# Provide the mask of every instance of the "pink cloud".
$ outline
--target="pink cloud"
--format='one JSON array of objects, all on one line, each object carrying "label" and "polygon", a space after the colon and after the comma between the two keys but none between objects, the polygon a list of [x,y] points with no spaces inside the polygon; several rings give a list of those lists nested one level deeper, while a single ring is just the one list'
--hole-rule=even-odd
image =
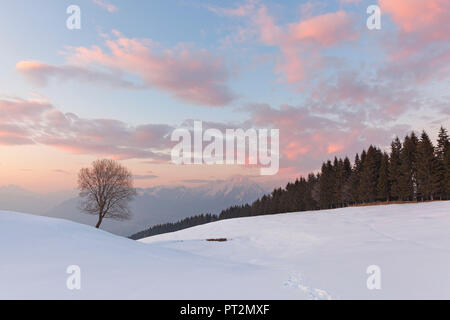
[{"label": "pink cloud", "polygon": [[64,81],[73,81],[73,80],[86,82],[97,83],[118,88],[135,89],[143,89],[141,86],[122,79],[120,74],[115,74],[111,72],[107,73],[93,70],[80,66],[69,65],[67,66],[54,66],[35,61],[19,61],[16,66],[16,70],[23,75],[34,84],[40,86],[46,86],[53,78],[59,82]]},{"label": "pink cloud", "polygon": [[256,0],[252,0],[233,8],[226,8],[209,5],[206,6],[207,9],[216,14],[221,16],[236,17],[241,17],[249,15],[255,8],[255,4],[256,5],[258,1]]},{"label": "pink cloud", "polygon": [[11,132],[4,132],[0,131],[0,145],[6,146],[21,145],[28,145],[33,144],[33,141],[28,138],[25,136]]},{"label": "pink cloud", "polygon": [[[350,121],[362,121],[361,117],[368,117],[372,123],[384,122],[397,119],[400,116],[412,109],[417,110],[421,108],[419,93],[413,88],[403,82],[398,80],[393,74],[388,77],[381,76],[372,81],[368,80],[364,72],[341,71],[338,75],[322,78],[312,90],[311,88],[312,98],[316,105],[314,110],[333,115],[338,115],[346,117],[352,117]],[[360,118],[353,118],[356,116]]]},{"label": "pink cloud", "polygon": [[450,2],[446,0],[378,0],[382,11],[391,15],[395,23],[399,26],[402,31],[407,33],[414,32],[424,33],[429,40],[436,39],[450,39],[450,34],[445,26],[447,25],[450,18]]},{"label": "pink cloud", "polygon": [[161,124],[151,124],[136,126],[130,126],[121,121],[110,119],[83,119],[72,113],[62,113],[51,105],[30,100],[14,99],[0,99],[0,144],[14,145],[33,144],[41,144],[50,146],[76,154],[87,154],[101,156],[107,156],[117,159],[144,158],[157,161],[162,160],[169,161],[169,156],[163,151],[171,145],[168,135],[173,130],[172,126]]},{"label": "pink cloud", "polygon": [[297,107],[286,105],[275,108],[265,104],[251,105],[247,110],[251,117],[247,122],[250,126],[268,128],[280,128],[280,150],[282,157],[280,161],[281,168],[296,168],[295,172],[309,172],[317,169],[320,162],[328,159],[331,155],[341,157],[348,156],[352,159],[357,152],[372,143],[381,146],[385,146],[390,143],[393,135],[404,135],[410,130],[409,126],[397,125],[386,121],[382,127],[367,122],[369,115],[363,112],[336,110],[329,110],[318,108],[316,104],[309,107]]},{"label": "pink cloud", "polygon": [[[126,73],[137,75],[147,88],[156,88],[169,93],[179,100],[192,104],[219,107],[224,106],[232,102],[236,98],[227,85],[228,73],[222,59],[205,50],[197,50],[188,45],[181,44],[171,49],[162,48],[157,44],[148,39],[140,40],[123,37],[119,32],[114,32],[118,39],[112,40],[106,40],[106,46],[110,51],[105,51],[98,46],[70,48],[68,55],[69,64],[64,66],[53,66],[34,61],[22,61],[17,64],[17,70],[36,83],[44,85],[52,78],[67,80],[84,80],[127,88],[142,88],[142,86],[131,83],[122,79],[121,74]],[[99,67],[106,71],[97,71]]]},{"label": "pink cloud", "polygon": [[331,144],[328,147],[328,153],[331,154],[335,153],[344,149],[344,146],[343,145]]},{"label": "pink cloud", "polygon": [[[283,74],[285,79],[289,83],[298,83],[304,80],[307,75],[320,65],[320,63],[313,66],[307,60],[314,55],[314,60],[319,61],[321,58],[321,50],[328,47],[336,46],[348,41],[356,40],[359,34],[355,28],[355,19],[349,14],[342,10],[330,13],[316,15],[312,15],[313,6],[308,3],[302,5],[302,12],[306,15],[302,19],[294,23],[283,25],[277,24],[273,16],[266,5],[261,4],[257,1],[249,1],[246,5],[242,5],[234,9],[226,8],[216,8],[212,11],[219,14],[235,17],[245,17],[249,19],[252,28],[256,29],[260,42],[266,45],[276,47],[280,50],[283,60],[276,65],[276,72]],[[254,32],[247,32],[248,35]]]},{"label": "pink cloud", "polygon": [[[72,113],[63,113],[48,103],[42,103],[37,101],[17,99],[0,99],[0,115],[9,115],[6,117],[0,116],[0,145],[10,145],[38,144],[53,147],[74,154],[91,155],[116,159],[145,159],[147,163],[169,163],[170,157],[168,151],[174,145],[169,139],[174,127],[163,124],[151,124],[132,126],[118,120],[110,119],[84,119]],[[410,129],[401,126],[387,125],[380,127],[366,123],[368,115],[362,112],[345,111],[344,109],[334,109],[321,108],[316,105],[309,107],[298,107],[283,105],[277,109],[265,104],[249,106],[246,110],[249,114],[241,123],[227,124],[229,123],[204,122],[204,129],[215,128],[222,130],[240,128],[280,128],[281,168],[296,168],[295,172],[307,172],[317,169],[317,165],[331,154],[338,156],[351,156],[369,143],[383,145],[390,142],[393,133],[401,135]],[[193,120],[189,120],[181,125],[189,129]],[[334,113],[334,117],[329,115]]]},{"label": "pink cloud", "polygon": [[292,24],[289,26],[290,36],[295,41],[297,41],[302,44],[314,44],[326,47],[342,43],[342,42],[354,40],[357,38],[357,34],[353,29],[354,21],[350,15],[344,11],[341,10],[333,13],[329,13],[313,17],[307,20]]},{"label": "pink cloud", "polygon": [[299,155],[304,155],[308,153],[310,149],[308,148],[310,147],[303,146],[301,142],[297,141],[291,141],[284,149],[284,153],[287,157],[288,159],[292,160],[296,159]]},{"label": "pink cloud", "polygon": [[98,47],[87,48],[83,47],[75,48],[69,60],[77,64],[91,64],[95,63],[125,72],[136,74],[150,87],[155,87],[171,93],[177,98],[189,103],[213,106],[223,106],[231,102],[234,98],[227,85],[228,75],[222,59],[204,50],[196,50],[186,45],[180,45],[175,48],[159,51],[155,49],[158,45],[149,40],[130,39],[122,36],[115,40],[107,40],[106,44],[111,53],[106,53]]},{"label": "pink cloud", "polygon": [[105,0],[93,0],[93,3],[97,5],[111,13],[117,12],[118,10],[117,6],[114,5]]},{"label": "pink cloud", "polygon": [[415,85],[423,85],[434,80],[441,81],[447,78],[450,70],[450,34],[447,27],[450,16],[450,2],[445,0],[431,0],[427,1],[415,0],[397,0],[393,1],[379,0],[380,9],[389,15],[398,28],[397,32],[390,31],[390,36],[381,44],[386,48],[389,59],[379,73],[384,77],[395,78],[399,81],[408,81]]}]

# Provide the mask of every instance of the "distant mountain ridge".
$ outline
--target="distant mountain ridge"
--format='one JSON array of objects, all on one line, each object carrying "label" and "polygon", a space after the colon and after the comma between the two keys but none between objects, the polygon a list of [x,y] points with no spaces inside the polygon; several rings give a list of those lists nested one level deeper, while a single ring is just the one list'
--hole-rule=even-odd
[{"label": "distant mountain ridge", "polygon": [[[159,224],[177,221],[193,215],[208,213],[218,214],[224,208],[237,204],[242,204],[256,200],[269,190],[245,177],[237,177],[229,180],[212,181],[192,187],[180,186],[161,186],[149,188],[137,188],[137,198],[131,204],[133,215],[131,221],[120,221],[104,220],[101,229],[123,236],[129,236],[148,227]],[[61,218],[89,225],[95,225],[96,217],[82,213],[78,208],[79,204],[79,197],[73,197],[50,209],[43,215],[51,217]]]},{"label": "distant mountain ridge", "polygon": [[0,186],[0,210],[10,211],[27,212],[34,214],[43,214],[51,209],[66,199],[73,197],[77,194],[76,190],[67,190],[59,192],[54,192],[46,194],[42,194],[30,191],[15,185]]}]

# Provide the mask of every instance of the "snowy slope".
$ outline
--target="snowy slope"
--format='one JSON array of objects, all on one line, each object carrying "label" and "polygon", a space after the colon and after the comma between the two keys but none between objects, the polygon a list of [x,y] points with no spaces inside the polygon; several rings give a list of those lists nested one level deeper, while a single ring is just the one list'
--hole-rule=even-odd
[{"label": "snowy slope", "polygon": [[[272,270],[274,275],[279,276],[292,298],[300,297],[300,293],[307,293],[310,298],[321,298],[344,299],[350,298],[373,299],[385,298],[389,299],[402,298],[414,299],[419,298],[443,298],[450,299],[450,202],[444,202],[351,208],[315,212],[256,217],[223,221],[170,234],[161,235],[141,240],[145,243],[157,244],[165,248],[173,248],[207,257],[239,263],[246,263],[260,266]],[[378,265],[381,270],[381,290],[368,291],[366,283],[369,276],[366,272],[370,265]],[[201,240],[209,238],[229,238],[229,242],[217,244],[206,243]]]},{"label": "snowy slope", "polygon": [[[269,297],[274,298],[287,298],[291,296],[277,280],[260,281],[271,275],[270,271],[256,266],[201,257],[191,253],[153,245],[147,245],[98,230],[91,227],[69,221],[11,212],[0,212],[0,299],[198,299],[240,298],[244,299]],[[69,276],[66,272],[68,266],[76,265],[81,268],[81,291],[72,291],[67,289],[66,282]]]},{"label": "snowy slope", "polygon": [[[10,212],[0,212],[0,298],[117,299],[329,299],[360,298],[364,299],[393,298],[450,298],[450,201],[433,203],[340,209],[336,210],[257,217],[222,221],[170,234],[162,235],[136,242],[82,225],[67,221]],[[82,290],[72,292],[66,288],[66,268],[70,265],[80,265]],[[382,289],[378,291],[369,291],[366,286],[368,265],[380,265]],[[204,239],[227,237],[229,242],[208,242]]]}]

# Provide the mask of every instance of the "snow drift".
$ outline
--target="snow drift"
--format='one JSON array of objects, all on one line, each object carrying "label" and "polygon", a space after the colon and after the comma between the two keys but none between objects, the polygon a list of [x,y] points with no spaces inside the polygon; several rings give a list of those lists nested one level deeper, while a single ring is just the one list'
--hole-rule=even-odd
[{"label": "snow drift", "polygon": [[[435,299],[450,299],[450,202],[442,202],[351,208],[256,217],[228,220],[149,238],[136,242],[82,225],[67,221],[9,212],[0,212],[0,298],[43,299],[247,299]],[[81,269],[81,290],[68,290],[66,268],[71,265],[78,265]],[[366,285],[368,277],[367,268],[373,265],[379,266],[381,273],[381,290],[369,290]],[[226,238],[227,242],[209,242],[204,240]]]}]

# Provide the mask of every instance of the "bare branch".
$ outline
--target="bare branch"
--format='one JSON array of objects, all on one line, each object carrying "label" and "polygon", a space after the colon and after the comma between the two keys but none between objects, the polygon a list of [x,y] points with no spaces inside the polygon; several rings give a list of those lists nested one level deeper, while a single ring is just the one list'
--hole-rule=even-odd
[{"label": "bare branch", "polygon": [[81,205],[81,209],[88,214],[98,215],[99,219],[97,224],[97,228],[100,226],[104,218],[109,218],[117,220],[125,220],[129,219],[131,215],[131,211],[128,205],[135,197],[136,191],[133,187],[133,182],[132,173],[126,168],[115,161],[105,159],[98,160],[93,163],[91,168],[84,168],[80,170],[78,177],[78,182],[79,194],[82,199]]}]

